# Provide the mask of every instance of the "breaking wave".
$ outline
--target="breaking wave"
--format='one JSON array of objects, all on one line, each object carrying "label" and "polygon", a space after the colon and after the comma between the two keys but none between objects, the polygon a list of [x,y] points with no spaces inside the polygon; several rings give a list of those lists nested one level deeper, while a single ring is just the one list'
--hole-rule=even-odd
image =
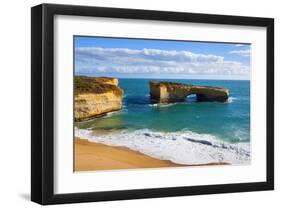
[{"label": "breaking wave", "polygon": [[151,107],[169,107],[174,105],[178,103],[166,103],[168,104],[162,103],[164,104],[160,103],[156,103],[152,104],[147,104]]},{"label": "breaking wave", "polygon": [[220,141],[214,136],[207,134],[200,134],[189,131],[167,132],[158,132],[145,129],[132,131],[124,130],[117,132],[103,134],[105,135],[96,134],[92,131],[75,128],[75,136],[93,142],[100,143],[111,146],[121,146],[126,147],[132,150],[140,152],[151,157],[163,160],[169,160],[177,164],[194,165],[213,163],[245,164],[249,164],[251,159],[250,143],[229,143]]},{"label": "breaking wave", "polygon": [[227,103],[231,103],[236,100],[238,99],[235,97],[229,97],[227,101]]}]

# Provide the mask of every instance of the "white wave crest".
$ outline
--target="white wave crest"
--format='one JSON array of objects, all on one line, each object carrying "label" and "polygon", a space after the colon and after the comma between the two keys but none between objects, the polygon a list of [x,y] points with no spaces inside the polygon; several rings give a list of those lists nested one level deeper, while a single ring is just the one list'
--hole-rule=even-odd
[{"label": "white wave crest", "polygon": [[149,104],[149,106],[154,107],[169,107],[174,105],[178,103],[166,103],[168,104],[162,103],[156,103],[154,104]]},{"label": "white wave crest", "polygon": [[132,150],[137,151],[152,157],[163,160],[169,160],[175,163],[180,164],[193,165],[213,163],[247,164],[250,163],[251,158],[250,143],[240,143],[234,144],[218,141],[214,136],[206,134],[200,134],[189,131],[171,132],[169,133],[157,132],[146,129],[131,131],[124,130],[119,132],[109,133],[102,135],[98,135],[88,130],[75,128],[75,136],[82,139],[86,139],[92,142],[100,143],[111,146],[121,146],[126,147]]},{"label": "white wave crest", "polygon": [[227,101],[227,103],[231,103],[239,98],[233,97],[229,97]]}]

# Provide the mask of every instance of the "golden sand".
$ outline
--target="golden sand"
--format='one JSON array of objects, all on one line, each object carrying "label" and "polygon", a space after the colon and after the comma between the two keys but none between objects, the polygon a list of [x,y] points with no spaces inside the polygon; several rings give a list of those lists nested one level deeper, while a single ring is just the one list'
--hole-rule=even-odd
[{"label": "golden sand", "polygon": [[183,166],[173,163],[170,161],[156,159],[135,151],[129,149],[124,147],[117,147],[109,146],[98,143],[89,142],[86,140],[82,140],[76,137],[75,142],[75,164],[74,162],[75,167],[75,171],[80,171],[103,170],[123,169],[146,168],[173,167],[178,166]]},{"label": "golden sand", "polygon": [[148,168],[174,167],[191,166],[200,166],[221,165],[225,165],[228,163],[213,163],[198,165],[184,165],[176,164],[170,161],[166,160],[160,160],[129,149],[125,147],[117,147],[105,145],[103,144],[90,142],[86,140],[75,138],[74,165],[75,171],[85,171],[104,170],[125,169]]}]

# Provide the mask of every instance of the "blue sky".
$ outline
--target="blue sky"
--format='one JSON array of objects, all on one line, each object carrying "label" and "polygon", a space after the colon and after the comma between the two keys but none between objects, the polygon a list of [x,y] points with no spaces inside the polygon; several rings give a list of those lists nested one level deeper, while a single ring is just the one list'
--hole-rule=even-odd
[{"label": "blue sky", "polygon": [[105,76],[112,76],[122,78],[160,78],[213,79],[239,79],[248,80],[250,77],[250,44],[232,43],[199,42],[185,41],[150,40],[140,39],[110,38],[75,36],[74,40],[75,54],[75,74],[80,75]]}]

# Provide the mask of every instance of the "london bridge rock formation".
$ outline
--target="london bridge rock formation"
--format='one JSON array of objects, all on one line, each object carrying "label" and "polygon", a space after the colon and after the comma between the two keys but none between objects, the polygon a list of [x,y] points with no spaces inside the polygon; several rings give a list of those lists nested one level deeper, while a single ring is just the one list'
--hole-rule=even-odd
[{"label": "london bridge rock formation", "polygon": [[193,94],[197,95],[197,101],[216,101],[223,102],[227,101],[227,100],[229,96],[229,90],[225,88],[216,87],[204,86],[193,85],[176,83],[170,82],[160,82],[150,81],[150,95],[152,99],[158,101],[156,102],[165,103],[176,102],[185,101],[187,96]]},{"label": "london bridge rock formation", "polygon": [[118,79],[114,78],[102,77],[96,77],[76,76],[74,81],[75,85],[75,109],[74,113],[75,117],[75,121],[81,121],[90,119],[98,117],[110,112],[120,110],[122,109],[122,99],[123,91],[118,85]]}]

